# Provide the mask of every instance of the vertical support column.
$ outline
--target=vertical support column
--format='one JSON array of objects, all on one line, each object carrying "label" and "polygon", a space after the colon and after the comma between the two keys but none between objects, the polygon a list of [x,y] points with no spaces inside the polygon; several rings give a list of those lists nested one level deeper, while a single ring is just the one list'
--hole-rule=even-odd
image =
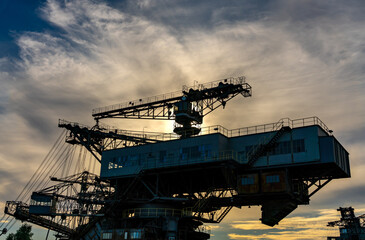
[{"label": "vertical support column", "polygon": [[164,229],[166,233],[165,238],[165,240],[177,240],[178,238],[178,222],[179,218],[177,217],[171,216],[169,217],[165,217],[165,222],[164,227],[167,229]]}]

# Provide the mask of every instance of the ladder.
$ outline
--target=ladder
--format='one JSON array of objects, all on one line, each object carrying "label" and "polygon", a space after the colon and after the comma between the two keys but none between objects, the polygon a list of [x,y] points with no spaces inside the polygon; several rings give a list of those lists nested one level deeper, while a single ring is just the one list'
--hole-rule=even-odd
[{"label": "ladder", "polygon": [[270,134],[260,139],[259,144],[258,144],[250,149],[247,153],[247,163],[250,167],[251,166],[262,156],[270,150],[275,146],[275,144],[285,132],[289,132],[291,129],[290,125],[289,127],[284,125],[284,121],[283,119],[276,123],[274,127],[274,131]]}]

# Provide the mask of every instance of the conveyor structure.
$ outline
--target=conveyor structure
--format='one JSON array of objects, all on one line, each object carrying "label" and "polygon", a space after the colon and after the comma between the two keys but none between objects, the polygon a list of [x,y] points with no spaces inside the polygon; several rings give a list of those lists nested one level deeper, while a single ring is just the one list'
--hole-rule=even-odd
[{"label": "conveyor structure", "polygon": [[[218,125],[200,128],[204,116],[220,106],[225,106],[227,102],[239,94],[249,98],[252,94],[251,86],[246,82],[244,77],[225,79],[184,89],[182,91],[105,107],[94,109],[92,115],[96,121],[96,126],[89,127],[60,119],[59,127],[67,129],[67,144],[84,146],[101,164],[100,176],[86,172],[63,178],[51,178],[58,184],[33,192],[30,203],[14,201],[7,202],[6,213],[18,219],[31,222],[60,233],[60,239],[134,239],[157,240],[204,240],[210,238],[210,230],[204,223],[220,223],[233,207],[262,205],[262,223],[273,227],[300,205],[309,204],[310,197],[331,181],[335,179],[350,177],[349,154],[332,134],[331,130],[317,117],[313,117],[293,120],[285,118],[273,123],[230,130]],[[174,134],[150,133],[114,129],[103,127],[100,121],[105,118],[118,118],[175,120]]]},{"label": "conveyor structure", "polygon": [[340,236],[336,237],[327,237],[327,240],[365,240],[365,214],[359,215],[361,216],[356,217],[354,212],[354,208],[350,207],[340,207],[341,208],[337,209],[341,214],[341,219],[336,221],[328,222],[328,227],[335,227],[335,226],[339,227]]}]

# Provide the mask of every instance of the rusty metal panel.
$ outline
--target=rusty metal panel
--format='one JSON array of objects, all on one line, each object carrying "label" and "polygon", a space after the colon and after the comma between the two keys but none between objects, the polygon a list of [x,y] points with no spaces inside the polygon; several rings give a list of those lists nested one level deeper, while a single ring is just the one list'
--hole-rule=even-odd
[{"label": "rusty metal panel", "polygon": [[242,175],[238,176],[238,185],[237,183],[238,189],[238,193],[241,194],[251,194],[258,193],[259,191],[259,175],[257,174],[244,174],[246,175]]},{"label": "rusty metal panel", "polygon": [[287,186],[286,175],[285,171],[277,171],[273,172],[269,172],[263,173],[261,174],[262,192],[283,192],[287,190]]}]

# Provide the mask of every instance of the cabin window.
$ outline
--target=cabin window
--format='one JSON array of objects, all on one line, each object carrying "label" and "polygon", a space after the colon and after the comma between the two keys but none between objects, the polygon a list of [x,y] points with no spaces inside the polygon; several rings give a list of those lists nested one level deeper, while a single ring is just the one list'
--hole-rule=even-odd
[{"label": "cabin window", "polygon": [[300,139],[298,140],[294,140],[293,143],[293,152],[296,153],[301,152],[305,152],[305,148],[304,139]]},{"label": "cabin window", "polygon": [[122,166],[125,167],[126,167],[131,165],[131,162],[129,160],[129,156],[122,156],[121,160],[122,162]]},{"label": "cabin window", "polygon": [[130,165],[134,166],[137,165],[138,165],[139,159],[139,155],[137,154],[133,154],[135,155],[130,155],[129,159]]},{"label": "cabin window", "polygon": [[[283,141],[281,142],[277,142],[275,147],[270,151],[269,150],[269,155],[276,155],[285,154],[289,154],[292,152],[291,147],[291,142],[289,141]],[[304,139],[301,139],[297,140],[293,140],[293,153],[305,152],[305,146]],[[256,145],[250,145],[252,146],[247,146],[245,147],[246,153],[251,153],[252,149],[256,148]]]},{"label": "cabin window", "polygon": [[140,228],[139,230],[134,230],[130,232],[130,238],[133,239],[141,239],[142,237],[142,236]]},{"label": "cabin window", "polygon": [[120,156],[117,158],[117,162],[118,168],[122,168],[123,167],[122,162],[122,158]]},{"label": "cabin window", "polygon": [[190,148],[190,152],[191,158],[200,158],[201,154],[199,150],[199,147],[198,146],[194,146]]},{"label": "cabin window", "polygon": [[270,153],[272,155],[288,154],[291,153],[291,148],[290,141],[285,141],[283,142],[278,142],[276,146]]},{"label": "cabin window", "polygon": [[180,151],[180,159],[183,160],[188,160],[189,158],[189,153],[190,151],[189,150],[191,149],[187,148],[182,148]]},{"label": "cabin window", "polygon": [[180,160],[196,159],[200,159],[201,158],[206,159],[211,158],[212,152],[212,146],[210,145],[202,145],[200,146],[196,146],[181,148],[180,151]]},{"label": "cabin window", "polygon": [[271,176],[266,176],[266,183],[278,183],[280,182],[280,178],[279,175],[269,175]]},{"label": "cabin window", "polygon": [[202,145],[200,146],[199,147],[199,151],[201,155],[201,156],[203,159],[207,159],[211,158],[212,154],[212,146],[210,145]]},{"label": "cabin window", "polygon": [[242,177],[241,180],[241,184],[244,185],[253,185],[255,181],[254,177]]},{"label": "cabin window", "polygon": [[167,158],[167,152],[165,151],[160,151],[159,154],[159,162],[161,163],[166,162]]},{"label": "cabin window", "polygon": [[112,233],[103,233],[102,238],[103,240],[107,240],[112,239]]},{"label": "cabin window", "polygon": [[52,206],[52,202],[50,198],[48,201],[38,201],[31,199],[30,201],[30,205],[35,206]]}]

